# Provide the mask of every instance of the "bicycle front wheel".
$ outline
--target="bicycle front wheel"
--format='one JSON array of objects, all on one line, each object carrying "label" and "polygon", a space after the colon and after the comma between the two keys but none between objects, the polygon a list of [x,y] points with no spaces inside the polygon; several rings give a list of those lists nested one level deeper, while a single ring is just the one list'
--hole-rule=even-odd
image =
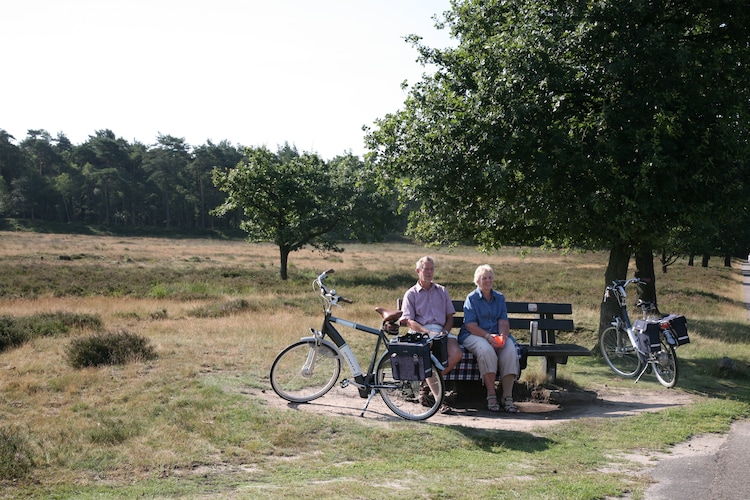
[{"label": "bicycle front wheel", "polygon": [[630,341],[627,332],[616,327],[612,326],[604,330],[600,337],[600,346],[603,357],[608,366],[617,374],[624,377],[632,377],[639,373],[643,366],[643,362],[637,350]]},{"label": "bicycle front wheel", "polygon": [[435,414],[441,406],[444,398],[444,379],[437,369],[433,368],[433,374],[430,378],[423,381],[397,380],[393,378],[392,373],[390,355],[386,354],[379,360],[376,376],[376,381],[381,396],[386,405],[397,415],[407,420],[424,420]]},{"label": "bicycle front wheel", "polygon": [[676,355],[674,347],[662,339],[661,346],[661,350],[655,354],[656,361],[653,364],[654,370],[654,374],[659,382],[664,386],[668,388],[672,388],[676,385],[678,376],[678,367]]},{"label": "bicycle front wheel", "polygon": [[270,373],[270,379],[273,390],[282,398],[292,402],[309,402],[324,395],[331,389],[338,379],[341,371],[341,361],[336,351],[328,345],[323,343],[316,345],[316,341],[307,341],[303,340],[289,346],[280,353],[273,362]]}]

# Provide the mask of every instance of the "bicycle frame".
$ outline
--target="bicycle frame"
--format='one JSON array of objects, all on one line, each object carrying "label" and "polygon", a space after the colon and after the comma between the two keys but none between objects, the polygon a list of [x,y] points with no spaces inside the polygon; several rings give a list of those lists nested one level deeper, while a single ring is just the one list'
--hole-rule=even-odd
[{"label": "bicycle frame", "polygon": [[[332,323],[337,323],[353,329],[379,336],[378,337],[368,369],[367,374],[373,374],[375,369],[375,364],[379,358],[381,343],[384,347],[387,341],[382,330],[373,328],[368,326],[340,318],[332,315],[330,311],[326,311],[323,323],[321,330],[313,330],[311,327],[312,337],[305,337],[300,340],[313,340],[317,343],[324,342],[328,342],[341,356],[349,368],[351,374],[354,379],[354,385],[361,391],[367,388],[365,374],[362,369],[356,356],[344,338],[333,325]],[[370,384],[371,389],[377,389],[378,387],[372,384]],[[327,335],[331,341],[324,339]],[[365,398],[367,394],[362,394]]]},{"label": "bicycle frame", "polygon": [[[374,373],[376,363],[379,359],[381,344],[384,348],[389,342],[382,329],[378,329],[341,318],[326,313],[321,331],[311,329],[313,336],[300,338],[304,341],[311,340],[318,342],[327,342],[326,335],[333,341],[328,343],[342,356],[355,380],[354,385],[360,389],[366,389],[365,376]],[[357,358],[344,338],[331,323],[337,323],[353,329],[376,335],[378,337],[366,374],[362,369]],[[436,369],[443,370],[445,366],[430,352],[431,360]],[[369,387],[375,389],[383,388],[385,386],[369,383]]]},{"label": "bicycle frame", "polygon": [[[627,294],[625,290],[625,287],[632,282],[637,282],[640,280],[633,278],[624,282],[620,283],[615,287],[611,288],[614,293],[620,308],[620,315],[615,317],[611,324],[613,326],[619,331],[625,331],[629,337],[631,345],[634,347],[638,345],[633,326],[629,317],[627,306]],[[605,290],[605,295],[604,300],[606,301],[609,296],[610,287]],[[642,356],[639,350],[639,356]]]}]

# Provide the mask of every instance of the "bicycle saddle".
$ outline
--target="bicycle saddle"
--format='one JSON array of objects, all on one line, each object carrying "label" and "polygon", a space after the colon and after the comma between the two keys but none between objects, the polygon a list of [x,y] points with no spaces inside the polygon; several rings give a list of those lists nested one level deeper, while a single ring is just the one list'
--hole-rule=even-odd
[{"label": "bicycle saddle", "polygon": [[398,310],[392,310],[386,309],[382,307],[378,307],[374,310],[382,316],[384,321],[389,322],[395,322],[402,316],[402,311]]}]

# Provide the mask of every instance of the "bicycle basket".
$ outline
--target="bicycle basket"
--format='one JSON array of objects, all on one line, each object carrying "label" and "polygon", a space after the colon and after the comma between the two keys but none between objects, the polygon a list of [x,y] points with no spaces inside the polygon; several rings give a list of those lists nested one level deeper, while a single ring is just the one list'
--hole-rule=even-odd
[{"label": "bicycle basket", "polygon": [[393,378],[397,380],[424,380],[432,375],[432,365],[430,355],[431,346],[428,339],[423,339],[418,342],[403,342],[396,339],[386,345],[391,357],[391,368]]}]

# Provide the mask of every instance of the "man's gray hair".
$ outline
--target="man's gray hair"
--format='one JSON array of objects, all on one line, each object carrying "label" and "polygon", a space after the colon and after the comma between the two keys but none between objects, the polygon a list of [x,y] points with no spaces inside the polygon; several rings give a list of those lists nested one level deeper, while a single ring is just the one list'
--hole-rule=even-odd
[{"label": "man's gray hair", "polygon": [[422,256],[416,263],[416,270],[419,270],[423,268],[425,263],[428,262],[432,262],[434,265],[434,260],[432,257],[428,256]]}]

